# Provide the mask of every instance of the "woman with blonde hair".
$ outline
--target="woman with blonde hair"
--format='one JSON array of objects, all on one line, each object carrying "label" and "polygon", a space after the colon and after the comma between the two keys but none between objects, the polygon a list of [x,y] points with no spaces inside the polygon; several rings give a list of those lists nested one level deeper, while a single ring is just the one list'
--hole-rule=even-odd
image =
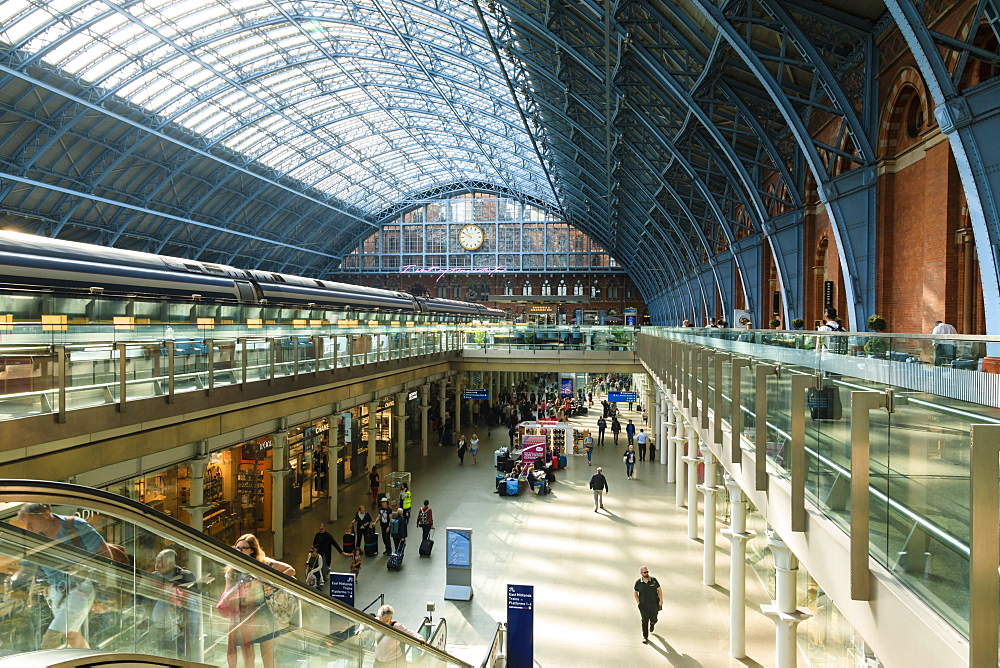
[{"label": "woman with blonde hair", "polygon": [[[228,566],[225,573],[227,593],[236,586],[240,598],[239,613],[231,619],[227,648],[227,663],[230,668],[237,668],[238,652],[242,654],[244,668],[254,668],[255,662],[254,644],[259,644],[264,668],[275,668],[273,639],[281,632],[278,623],[267,602],[267,597],[275,592],[275,588],[262,582],[248,573],[241,572]],[[295,576],[295,569],[291,565],[268,557],[262,548],[256,535],[247,533],[239,537],[234,544],[234,548],[247,557],[258,561],[286,575]]]}]

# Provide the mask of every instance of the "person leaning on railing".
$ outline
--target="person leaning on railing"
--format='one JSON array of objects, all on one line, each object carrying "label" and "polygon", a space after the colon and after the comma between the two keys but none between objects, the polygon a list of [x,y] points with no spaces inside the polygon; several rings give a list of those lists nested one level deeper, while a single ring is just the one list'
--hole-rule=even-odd
[{"label": "person leaning on railing", "polygon": [[[402,642],[389,636],[383,636],[377,643],[374,654],[374,668],[404,668],[407,664],[405,653],[406,647]],[[419,641],[424,641],[419,635],[404,626],[394,619],[394,608],[389,605],[384,605],[379,608],[376,616],[381,621],[399,631],[409,635]]]}]

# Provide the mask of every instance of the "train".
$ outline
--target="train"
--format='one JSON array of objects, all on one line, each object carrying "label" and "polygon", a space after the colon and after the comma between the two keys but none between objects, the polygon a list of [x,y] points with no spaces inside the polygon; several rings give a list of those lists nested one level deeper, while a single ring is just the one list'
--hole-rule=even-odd
[{"label": "train", "polygon": [[394,313],[434,316],[452,316],[460,320],[497,320],[505,317],[505,312],[474,303],[413,295],[409,293],[258,270],[245,270],[231,266],[50,238],[12,231],[0,231],[0,288],[12,291],[43,291],[66,295],[96,295],[121,298],[166,299],[188,302]]}]

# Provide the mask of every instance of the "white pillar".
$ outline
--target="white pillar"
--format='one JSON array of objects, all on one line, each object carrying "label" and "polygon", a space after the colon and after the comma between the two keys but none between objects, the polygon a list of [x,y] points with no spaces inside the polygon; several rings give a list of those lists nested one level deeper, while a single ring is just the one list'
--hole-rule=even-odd
[{"label": "white pillar", "polygon": [[454,388],[455,392],[454,403],[454,423],[453,442],[457,442],[457,437],[461,432],[462,425],[461,420],[461,406],[462,384],[460,375],[456,375],[455,378]]},{"label": "white pillar", "polygon": [[[185,509],[189,515],[188,525],[198,531],[202,531],[204,527],[204,514],[209,508],[204,502],[204,476],[209,460],[204,441],[198,443],[199,455],[188,462],[191,481],[189,500],[189,504]],[[191,636],[194,642],[188,653],[188,657],[196,661],[204,661],[203,621],[205,614],[198,614],[194,621],[194,626],[191,630]],[[188,561],[184,566],[192,572],[199,580],[203,573],[203,563],[202,556],[194,551],[190,551],[188,557]]]},{"label": "white pillar", "polygon": [[379,403],[378,401],[373,401],[368,404],[368,448],[367,467],[369,472],[376,464],[377,432],[377,426],[376,422]]},{"label": "white pillar", "polygon": [[422,453],[423,457],[428,455],[429,441],[430,437],[428,415],[430,407],[430,384],[425,384],[420,387],[421,406],[420,404],[421,414],[421,433]]},{"label": "white pillar", "polygon": [[731,544],[730,589],[730,656],[740,659],[745,657],[746,593],[746,541],[756,533],[746,531],[746,500],[738,483],[730,477],[725,481],[730,494],[731,522],[729,529],[725,529],[721,532],[729,538]]},{"label": "white pillar", "polygon": [[776,668],[794,668],[797,664],[797,649],[796,636],[798,624],[812,616],[809,612],[797,607],[796,581],[798,566],[797,558],[776,533],[768,532],[768,543],[775,561],[776,575],[775,591],[776,599],[769,605],[761,605],[762,612],[773,619],[776,625]]},{"label": "white pillar", "polygon": [[283,559],[284,553],[285,485],[284,480],[290,471],[288,467],[287,424],[284,417],[278,421],[277,431],[271,435],[273,445],[272,450],[272,467],[267,472],[272,476],[272,509],[271,518],[273,538],[272,547],[272,556],[277,559]]},{"label": "white pillar", "polygon": [[702,452],[705,468],[705,483],[698,488],[704,496],[704,542],[703,585],[712,586],[716,584],[716,495],[725,488],[717,485],[717,460],[712,452],[707,448]]},{"label": "white pillar", "polygon": [[[439,394],[438,398],[439,406],[439,416],[442,425],[445,424],[447,411],[447,378],[444,378],[439,381]],[[439,446],[444,444],[439,442]]]},{"label": "white pillar", "polygon": [[667,478],[668,483],[673,481],[671,475],[671,467],[667,464],[669,463],[668,452],[671,451],[669,447],[669,410],[666,402],[665,395],[661,389],[657,388],[657,437],[660,445],[659,456],[659,461],[661,465],[668,465]]},{"label": "white pillar", "polygon": [[688,538],[697,540],[698,534],[697,508],[698,489],[698,465],[704,461],[699,455],[698,442],[698,437],[693,425],[685,424],[688,446],[688,456],[683,458],[687,465],[687,503],[688,525]]},{"label": "white pillar", "polygon": [[406,471],[406,404],[408,393],[404,392],[395,394],[394,410],[393,411],[397,424],[396,434],[397,440],[397,471]]},{"label": "white pillar", "polygon": [[328,471],[329,519],[333,524],[339,517],[339,495],[337,458],[338,454],[337,431],[337,415],[331,415],[328,419],[330,426],[329,438],[325,450],[327,455]]},{"label": "white pillar", "polygon": [[670,439],[675,445],[675,504],[679,507],[684,507],[685,503],[685,485],[686,483],[684,458],[686,454],[686,441],[682,417],[680,411],[675,408],[672,412],[673,417],[672,422],[674,436]]}]

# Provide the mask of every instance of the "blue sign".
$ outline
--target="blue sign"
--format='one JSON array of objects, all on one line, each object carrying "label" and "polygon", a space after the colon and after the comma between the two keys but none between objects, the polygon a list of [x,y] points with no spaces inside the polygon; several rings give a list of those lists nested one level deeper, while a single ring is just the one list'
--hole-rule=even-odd
[{"label": "blue sign", "polygon": [[333,598],[353,607],[355,604],[355,575],[352,573],[337,573],[331,572],[329,575],[329,595]]},{"label": "blue sign", "polygon": [[471,568],[471,535],[466,531],[449,528],[447,531],[447,565],[450,567]]},{"label": "blue sign", "polygon": [[489,399],[489,393],[487,389],[464,389],[462,392],[462,399],[480,399],[484,400]]},{"label": "blue sign", "polygon": [[637,324],[638,312],[636,308],[625,308],[623,312],[625,323],[625,325],[629,325],[633,326]]},{"label": "blue sign", "polygon": [[573,379],[561,379],[561,397],[573,397]]},{"label": "blue sign", "polygon": [[508,651],[507,664],[508,668],[533,668],[533,586],[507,584],[507,647]]},{"label": "blue sign", "polygon": [[633,402],[637,401],[637,394],[634,392],[608,392],[608,401],[613,403],[622,402]]}]

